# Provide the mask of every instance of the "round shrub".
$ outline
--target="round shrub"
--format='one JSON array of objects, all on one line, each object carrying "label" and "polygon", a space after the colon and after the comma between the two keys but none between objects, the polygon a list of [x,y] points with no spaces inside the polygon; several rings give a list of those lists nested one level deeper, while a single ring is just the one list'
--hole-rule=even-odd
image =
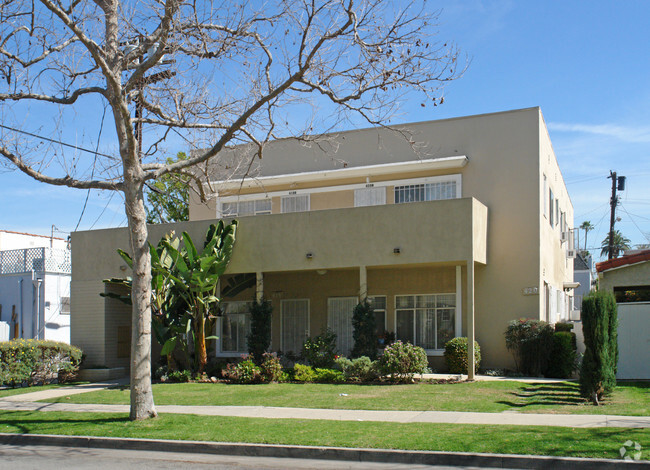
[{"label": "round shrub", "polygon": [[317,375],[313,368],[309,366],[297,363],[294,367],[294,380],[298,382],[312,382],[316,381]]},{"label": "round shrub", "polygon": [[378,368],[381,374],[385,376],[390,376],[391,381],[400,382],[411,382],[415,374],[422,374],[428,371],[428,363],[426,353],[423,348],[415,346],[410,343],[403,343],[399,340],[385,348],[383,353],[378,362]]},{"label": "round shrub", "polygon": [[[456,337],[446,343],[445,346],[444,357],[450,373],[457,374],[468,374],[468,339],[465,337]],[[480,348],[478,342],[474,341],[475,371],[476,373],[478,371],[481,359]]]},{"label": "round shrub", "polygon": [[223,375],[228,379],[235,383],[248,384],[258,383],[262,381],[262,374],[260,368],[255,364],[251,358],[247,358],[237,364],[229,363]]}]

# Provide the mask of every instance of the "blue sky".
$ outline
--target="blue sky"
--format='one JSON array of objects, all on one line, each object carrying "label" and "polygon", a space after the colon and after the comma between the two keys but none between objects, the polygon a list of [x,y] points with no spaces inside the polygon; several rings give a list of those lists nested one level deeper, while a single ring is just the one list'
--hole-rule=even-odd
[{"label": "blue sky", "polygon": [[[597,228],[589,234],[589,247],[597,247],[608,231],[610,182],[607,178],[611,169],[627,177],[627,189],[621,193],[620,221],[617,226],[634,244],[650,243],[650,46],[650,2],[638,0],[621,2],[601,1],[491,1],[468,0],[442,2],[443,11],[440,17],[440,40],[455,42],[470,59],[469,67],[463,77],[449,84],[445,92],[445,104],[436,108],[421,108],[417,102],[403,104],[400,115],[394,122],[428,120],[538,106],[542,109],[574,207],[576,226],[588,219]],[[49,235],[52,224],[61,230],[58,235],[64,237],[78,225],[87,191],[53,187],[34,182],[20,173],[0,171],[0,228]],[[110,227],[126,223],[120,194],[92,192],[78,229]],[[187,149],[173,141],[168,149],[171,154]],[[108,142],[99,151],[112,151]]]}]

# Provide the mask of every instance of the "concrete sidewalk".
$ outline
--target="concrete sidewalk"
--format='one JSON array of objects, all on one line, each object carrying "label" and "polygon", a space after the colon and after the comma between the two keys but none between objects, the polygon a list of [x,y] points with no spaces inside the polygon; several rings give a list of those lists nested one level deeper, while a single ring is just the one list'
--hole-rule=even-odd
[{"label": "concrete sidewalk", "polygon": [[[198,406],[160,405],[156,407],[159,413],[163,413],[278,419],[328,420],[351,421],[372,421],[406,423],[432,423],[541,426],[576,427],[590,428],[597,427],[646,428],[650,427],[650,416],[631,416],[522,413],[510,411],[499,413],[433,411],[393,411],[321,409],[255,406]],[[0,409],[10,411],[50,411],[83,412],[128,413],[129,405],[78,404],[68,403],[43,403],[38,401],[94,391],[127,384],[128,378],[109,382],[58,388],[0,398]]]}]

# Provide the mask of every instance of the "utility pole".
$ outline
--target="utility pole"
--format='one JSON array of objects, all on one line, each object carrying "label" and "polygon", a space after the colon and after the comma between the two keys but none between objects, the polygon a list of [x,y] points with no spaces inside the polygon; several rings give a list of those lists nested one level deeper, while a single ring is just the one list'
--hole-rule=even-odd
[{"label": "utility pole", "polygon": [[612,192],[610,202],[610,225],[608,249],[608,259],[613,259],[614,249],[614,227],[616,220],[616,207],[618,203],[617,189],[620,190],[624,190],[626,177],[624,176],[617,177],[617,173],[610,170],[610,176],[607,177],[612,179]]}]

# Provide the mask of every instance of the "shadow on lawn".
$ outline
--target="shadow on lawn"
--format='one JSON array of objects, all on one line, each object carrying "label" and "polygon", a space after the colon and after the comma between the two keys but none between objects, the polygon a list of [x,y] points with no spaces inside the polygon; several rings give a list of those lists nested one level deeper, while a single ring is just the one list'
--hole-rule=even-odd
[{"label": "shadow on lawn", "polygon": [[497,402],[515,408],[524,408],[530,406],[556,406],[577,405],[585,403],[585,399],[580,396],[578,384],[564,383],[554,383],[550,384],[540,384],[524,386],[518,391],[510,393],[517,399],[510,401],[505,400]]},{"label": "shadow on lawn", "polygon": [[[42,425],[50,424],[56,427],[57,432],[71,425],[101,425],[131,422],[128,416],[123,417],[89,418],[85,418],[81,416],[77,418],[68,417],[52,419],[43,418],[43,412],[37,411],[33,412],[32,416],[26,416],[24,412],[20,411],[3,411],[0,421],[3,426],[3,432],[7,432],[25,434],[30,434],[34,432],[33,427],[37,427],[37,433],[43,433]],[[11,418],[13,414],[17,417],[15,419]]]}]

